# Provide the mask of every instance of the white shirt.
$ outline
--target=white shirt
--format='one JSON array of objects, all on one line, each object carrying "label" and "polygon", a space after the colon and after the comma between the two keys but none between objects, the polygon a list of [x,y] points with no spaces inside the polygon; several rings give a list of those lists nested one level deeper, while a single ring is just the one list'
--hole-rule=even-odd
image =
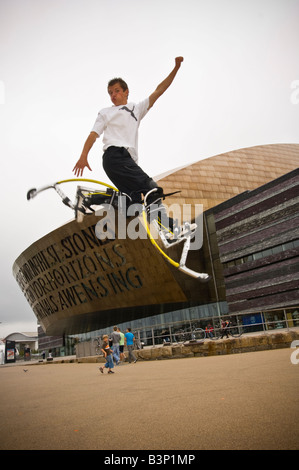
[{"label": "white shirt", "polygon": [[102,109],[99,113],[92,130],[100,136],[103,132],[103,148],[104,152],[109,146],[126,147],[134,161],[138,162],[138,129],[141,121],[148,111],[149,103],[149,97],[143,101],[137,104],[129,102],[126,105],[114,106]]}]

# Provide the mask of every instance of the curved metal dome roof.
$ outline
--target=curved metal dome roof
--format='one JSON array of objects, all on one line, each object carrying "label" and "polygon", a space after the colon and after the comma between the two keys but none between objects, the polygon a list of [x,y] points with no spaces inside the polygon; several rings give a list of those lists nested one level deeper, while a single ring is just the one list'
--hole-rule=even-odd
[{"label": "curved metal dome roof", "polygon": [[207,210],[245,191],[254,189],[299,167],[299,144],[272,144],[246,148],[233,151],[207,158],[173,171],[156,179],[163,188],[165,193],[176,191],[182,191],[168,200],[169,204],[175,203],[182,204],[203,204],[203,209]]}]

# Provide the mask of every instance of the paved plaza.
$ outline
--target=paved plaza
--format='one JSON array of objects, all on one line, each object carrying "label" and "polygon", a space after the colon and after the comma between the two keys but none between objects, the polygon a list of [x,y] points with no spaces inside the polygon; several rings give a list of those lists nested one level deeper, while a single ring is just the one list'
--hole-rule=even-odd
[{"label": "paved plaza", "polygon": [[290,359],[293,348],[220,356],[150,361],[139,361],[135,364],[124,364],[114,368],[115,374],[100,373],[98,363],[70,363],[20,364],[0,366],[1,395],[0,412],[0,449],[65,450],[85,449],[98,450],[142,450],[285,449],[299,449],[299,364],[293,364]]}]

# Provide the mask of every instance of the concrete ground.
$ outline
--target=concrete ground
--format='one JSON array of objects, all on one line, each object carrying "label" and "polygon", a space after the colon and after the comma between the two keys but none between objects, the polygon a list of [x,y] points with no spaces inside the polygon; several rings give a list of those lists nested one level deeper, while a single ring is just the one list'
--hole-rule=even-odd
[{"label": "concrete ground", "polygon": [[273,350],[231,355],[141,362],[114,367],[115,374],[100,373],[99,364],[83,363],[53,363],[0,366],[1,395],[0,412],[0,450],[76,450],[138,450],[267,449],[299,449],[299,364],[291,364],[292,349]]}]

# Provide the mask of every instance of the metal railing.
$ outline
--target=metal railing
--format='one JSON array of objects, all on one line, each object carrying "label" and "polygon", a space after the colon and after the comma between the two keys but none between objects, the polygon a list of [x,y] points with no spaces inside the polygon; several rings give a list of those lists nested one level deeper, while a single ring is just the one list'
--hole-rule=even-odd
[{"label": "metal railing", "polygon": [[[282,318],[276,319],[270,319],[266,317],[269,312],[261,312],[261,321],[249,324],[246,320],[251,315],[226,315],[221,316],[221,320],[215,317],[208,319],[189,320],[174,322],[167,324],[154,325],[150,327],[138,328],[133,330],[136,339],[136,343],[139,348],[150,346],[152,347],[182,342],[182,336],[190,336],[196,328],[201,329],[205,332],[205,339],[215,339],[221,337],[224,329],[221,325],[221,321],[229,320],[230,323],[226,330],[230,336],[237,337],[244,334],[257,333],[263,333],[265,334],[282,329],[289,329],[299,327],[299,317],[289,318],[285,310]],[[271,311],[272,315],[275,311]]]}]

